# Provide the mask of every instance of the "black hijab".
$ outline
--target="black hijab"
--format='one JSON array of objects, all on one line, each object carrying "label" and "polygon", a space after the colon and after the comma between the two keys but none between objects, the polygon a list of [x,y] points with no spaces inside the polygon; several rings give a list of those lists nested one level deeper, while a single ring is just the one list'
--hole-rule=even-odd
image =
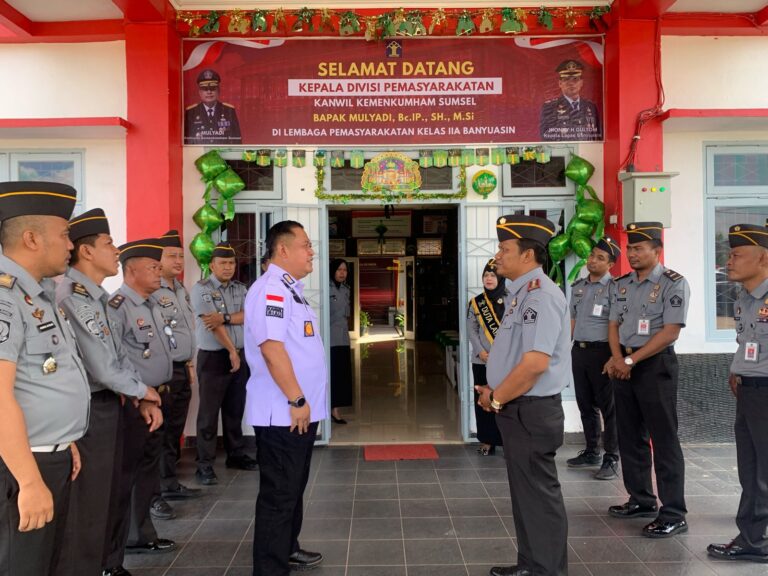
[{"label": "black hijab", "polygon": [[504,297],[506,291],[504,278],[498,275],[494,259],[490,259],[484,268],[482,276],[484,277],[487,271],[493,273],[497,279],[497,287],[490,291],[484,288],[484,292],[489,302],[492,304],[494,312],[499,320],[503,315],[505,310]]},{"label": "black hijab", "polygon": [[341,265],[344,264],[348,266],[346,260],[339,258],[335,258],[330,263],[330,280],[335,284],[336,288],[340,288],[341,284],[335,280],[335,276],[336,272]]}]

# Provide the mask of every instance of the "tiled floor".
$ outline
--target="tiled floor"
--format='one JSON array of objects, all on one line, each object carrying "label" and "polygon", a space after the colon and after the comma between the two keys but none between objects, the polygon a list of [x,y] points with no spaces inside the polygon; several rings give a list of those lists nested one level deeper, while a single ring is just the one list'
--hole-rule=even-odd
[{"label": "tiled floor", "polygon": [[[301,542],[303,547],[324,553],[324,565],[311,573],[315,576],[478,576],[487,574],[490,566],[512,564],[516,559],[515,536],[503,457],[479,457],[472,446],[438,445],[438,461],[365,462],[359,447],[317,448],[314,457]],[[590,470],[568,470],[564,460],[575,454],[579,446],[565,446],[558,454],[559,473],[569,517],[570,575],[617,576],[652,575],[661,576],[768,575],[768,566],[708,561],[705,550],[709,542],[727,541],[735,535],[734,517],[740,491],[737,480],[734,446],[685,446],[690,533],[667,540],[648,540],[638,533],[647,519],[621,520],[606,516],[607,506],[626,500],[621,482],[593,481]],[[258,491],[258,472],[233,472],[218,466],[219,486],[205,488],[202,499],[175,504],[178,519],[155,523],[161,536],[175,539],[180,545],[175,553],[151,557],[129,556],[125,565],[137,576],[250,576],[252,530],[255,499]],[[183,481],[193,486],[193,456],[188,450],[181,461]]]}]

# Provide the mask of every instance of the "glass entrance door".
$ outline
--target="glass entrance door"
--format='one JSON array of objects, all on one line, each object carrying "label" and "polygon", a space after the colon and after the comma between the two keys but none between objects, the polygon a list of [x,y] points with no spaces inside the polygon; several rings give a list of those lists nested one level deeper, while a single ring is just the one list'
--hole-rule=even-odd
[{"label": "glass entrance door", "polygon": [[415,258],[411,256],[407,257],[398,258],[397,310],[403,317],[403,325],[406,339],[411,340],[415,340],[416,319],[415,308],[416,304],[415,283]]}]

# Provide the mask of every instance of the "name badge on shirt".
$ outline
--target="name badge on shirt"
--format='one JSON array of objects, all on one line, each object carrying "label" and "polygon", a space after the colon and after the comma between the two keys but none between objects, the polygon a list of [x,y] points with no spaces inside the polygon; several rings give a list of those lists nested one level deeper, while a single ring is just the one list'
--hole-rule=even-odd
[{"label": "name badge on shirt", "polygon": [[745,346],[744,360],[750,362],[758,362],[759,344],[756,342],[747,342]]},{"label": "name badge on shirt", "polygon": [[312,321],[305,321],[304,324],[304,336],[307,337],[313,337],[314,335],[314,331]]},{"label": "name badge on shirt", "polygon": [[637,335],[646,336],[650,334],[650,323],[649,319],[645,318],[638,319]]},{"label": "name badge on shirt", "polygon": [[594,304],[593,307],[592,312],[592,316],[597,317],[598,317],[602,316],[603,306],[602,304]]}]

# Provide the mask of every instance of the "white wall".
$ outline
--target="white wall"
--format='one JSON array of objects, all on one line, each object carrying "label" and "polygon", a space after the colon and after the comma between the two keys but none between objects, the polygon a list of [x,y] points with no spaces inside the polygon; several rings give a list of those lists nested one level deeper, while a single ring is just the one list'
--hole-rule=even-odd
[{"label": "white wall", "polygon": [[0,92],[0,118],[44,118],[117,116],[125,118],[127,113],[127,89],[125,55],[125,44],[122,40],[112,42],[63,44],[0,44],[0,70],[5,71],[6,88]]},{"label": "white wall", "polygon": [[664,36],[662,40],[662,76],[666,98],[665,108],[767,108],[768,102],[768,37],[698,37]]}]

